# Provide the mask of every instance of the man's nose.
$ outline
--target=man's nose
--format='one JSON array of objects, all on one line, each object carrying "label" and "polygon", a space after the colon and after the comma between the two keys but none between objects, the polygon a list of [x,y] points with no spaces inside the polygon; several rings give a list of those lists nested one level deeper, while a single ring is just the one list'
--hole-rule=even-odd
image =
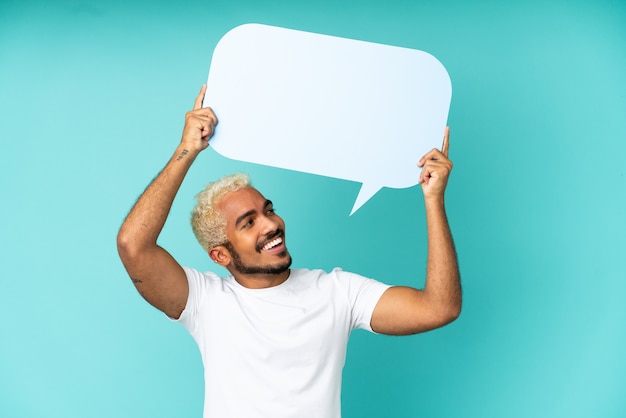
[{"label": "man's nose", "polygon": [[269,233],[274,231],[279,227],[279,223],[278,220],[264,215],[261,220],[262,233],[264,234]]}]

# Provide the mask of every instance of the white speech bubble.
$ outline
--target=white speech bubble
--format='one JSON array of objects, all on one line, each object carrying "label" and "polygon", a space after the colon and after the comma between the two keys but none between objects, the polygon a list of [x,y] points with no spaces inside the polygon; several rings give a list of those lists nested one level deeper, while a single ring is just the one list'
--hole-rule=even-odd
[{"label": "white speech bubble", "polygon": [[351,215],[383,187],[404,188],[417,184],[420,169],[415,164],[430,149],[440,147],[451,101],[451,83],[447,72],[441,63],[431,55],[422,51],[257,24],[245,24],[227,32],[215,47],[210,68],[204,105],[214,108],[220,122],[210,144],[216,151],[227,158],[359,182],[362,186],[351,211]]}]

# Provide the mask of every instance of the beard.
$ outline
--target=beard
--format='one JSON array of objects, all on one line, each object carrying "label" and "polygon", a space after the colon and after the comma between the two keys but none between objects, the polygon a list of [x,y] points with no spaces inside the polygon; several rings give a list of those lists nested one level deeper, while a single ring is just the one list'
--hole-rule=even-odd
[{"label": "beard", "polygon": [[261,266],[257,265],[250,265],[245,263],[230,242],[227,242],[223,244],[231,254],[232,258],[233,268],[241,274],[246,274],[250,275],[257,274],[266,274],[275,275],[284,273],[289,269],[292,263],[292,259],[287,250],[286,249],[282,252],[278,254],[281,258],[287,254],[288,258],[277,264],[270,264]]}]

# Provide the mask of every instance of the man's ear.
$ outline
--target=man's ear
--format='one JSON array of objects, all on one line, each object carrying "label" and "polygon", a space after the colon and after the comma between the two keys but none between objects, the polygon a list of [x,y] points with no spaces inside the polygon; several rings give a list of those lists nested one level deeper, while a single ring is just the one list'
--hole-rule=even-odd
[{"label": "man's ear", "polygon": [[221,244],[210,249],[208,253],[210,258],[217,264],[224,267],[230,264],[231,259],[231,255],[227,248]]}]

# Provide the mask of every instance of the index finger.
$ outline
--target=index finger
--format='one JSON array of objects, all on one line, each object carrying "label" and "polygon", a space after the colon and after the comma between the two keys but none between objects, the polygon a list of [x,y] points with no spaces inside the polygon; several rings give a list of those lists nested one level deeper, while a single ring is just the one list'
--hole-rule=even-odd
[{"label": "index finger", "polygon": [[195,100],[193,110],[197,110],[202,108],[202,105],[204,98],[207,86],[205,82],[202,86],[200,91],[198,95]]},{"label": "index finger", "polygon": [[444,135],[443,142],[441,153],[447,158],[448,157],[449,145],[449,139],[450,129],[447,125],[444,131]]}]

